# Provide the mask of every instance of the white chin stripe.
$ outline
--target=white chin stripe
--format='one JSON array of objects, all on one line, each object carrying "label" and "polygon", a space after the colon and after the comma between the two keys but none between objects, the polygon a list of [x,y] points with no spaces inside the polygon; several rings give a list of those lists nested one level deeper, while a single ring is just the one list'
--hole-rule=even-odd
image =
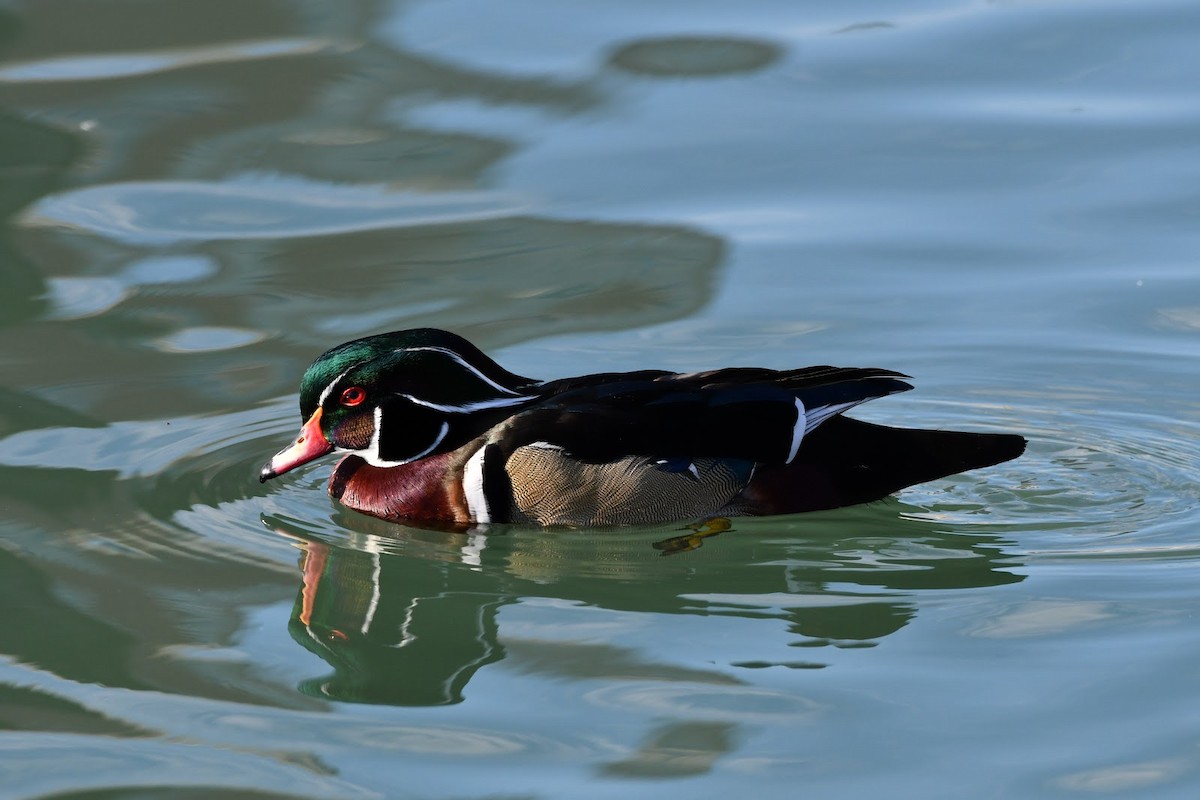
[{"label": "white chin stripe", "polygon": [[486,444],[478,449],[468,460],[464,466],[463,477],[463,487],[469,515],[472,521],[480,523],[487,523],[491,521],[490,512],[484,491],[483,482],[484,455],[486,448]]},{"label": "white chin stripe", "polygon": [[377,406],[374,410],[375,427],[367,449],[354,452],[365,460],[369,465],[385,468],[407,464],[425,457],[431,453],[438,447],[448,434],[450,427],[448,421],[443,421],[439,431],[433,442],[423,451],[408,458],[396,461],[387,461],[382,459],[379,454],[380,438],[383,419],[382,408]]}]

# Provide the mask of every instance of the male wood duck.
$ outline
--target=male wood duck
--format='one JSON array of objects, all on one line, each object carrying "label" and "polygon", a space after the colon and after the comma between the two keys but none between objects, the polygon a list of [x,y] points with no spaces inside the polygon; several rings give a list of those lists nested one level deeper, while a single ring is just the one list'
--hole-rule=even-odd
[{"label": "male wood duck", "polygon": [[328,492],[349,508],[388,520],[451,524],[498,523],[577,526],[640,524],[821,510],[876,500],[907,486],[1012,459],[1023,452],[1026,440],[1016,435],[892,428],[849,418],[842,413],[863,402],[911,389],[903,374],[883,369],[818,366],[787,370],[732,368],[685,374],[654,370],[595,374],[544,382],[509,373],[461,336],[426,327],[366,337],[337,346],[318,357],[303,375],[300,392],[301,430],[297,440],[274,456],[260,472],[262,482],[336,450],[347,454],[333,470]]}]

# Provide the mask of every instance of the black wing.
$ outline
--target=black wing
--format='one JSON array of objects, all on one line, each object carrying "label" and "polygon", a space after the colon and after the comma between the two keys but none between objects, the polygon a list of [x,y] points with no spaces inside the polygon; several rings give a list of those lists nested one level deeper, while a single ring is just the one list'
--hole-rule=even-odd
[{"label": "black wing", "polygon": [[760,463],[786,464],[792,460],[804,435],[826,420],[859,403],[912,388],[902,374],[886,370],[820,366],[788,371],[747,368],[735,368],[688,374],[652,372],[594,375],[543,384],[543,400],[507,420],[492,441],[507,456],[521,446],[541,442],[560,447],[579,461],[606,462],[631,454],[676,459],[707,457],[744,459]]}]

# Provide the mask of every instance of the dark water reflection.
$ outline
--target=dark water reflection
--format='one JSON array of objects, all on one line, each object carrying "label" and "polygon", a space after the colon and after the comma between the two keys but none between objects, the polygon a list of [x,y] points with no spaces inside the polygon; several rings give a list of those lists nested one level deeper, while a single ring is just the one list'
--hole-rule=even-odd
[{"label": "dark water reflection", "polygon": [[677,530],[608,532],[602,535],[511,529],[457,535],[345,518],[362,533],[335,542],[273,518],[266,523],[299,544],[301,582],[289,627],[294,639],[330,664],[334,674],[303,683],[304,692],[336,700],[403,705],[437,705],[460,702],[475,671],[508,657],[519,671],[547,678],[741,683],[726,670],[698,670],[646,660],[644,655],[600,642],[581,640],[544,641],[504,635],[496,615],[506,605],[534,597],[647,614],[723,616],[784,620],[796,660],[776,663],[732,660],[731,667],[820,668],[820,648],[868,646],[904,627],[918,612],[917,590],[947,590],[1001,585],[1021,580],[999,537],[940,533],[931,523],[896,516],[896,502],[860,511],[852,523],[843,517],[820,520],[738,520],[734,529],[706,539],[703,549],[666,555],[652,546],[657,538],[680,535]]},{"label": "dark water reflection", "polygon": [[[602,93],[589,84],[495,75],[412,54],[378,41],[373,28],[393,12],[377,2],[341,3],[337,13],[314,13],[289,4],[225,3],[183,11],[138,3],[138,25],[112,24],[107,16],[88,13],[89,37],[63,36],[82,9],[58,0],[26,7],[0,76],[0,101],[23,115],[0,118],[5,147],[0,210],[19,217],[0,237],[5,284],[3,322],[14,336],[41,344],[9,365],[22,382],[107,420],[212,412],[290,393],[303,366],[330,342],[398,325],[439,324],[493,347],[551,334],[632,328],[687,317],[709,302],[725,247],[716,236],[679,226],[552,220],[529,213],[525,199],[489,189],[488,170],[514,148],[504,137],[433,132],[410,120],[412,109],[455,98],[571,116],[603,103]],[[144,69],[147,50],[162,56]],[[87,55],[102,40],[103,55]],[[45,311],[57,324],[36,321]]]},{"label": "dark water reflection", "polygon": [[636,41],[624,45],[611,54],[611,61],[617,67],[636,73],[659,77],[668,76],[678,77],[727,75],[752,72],[765,68],[782,56],[783,48],[768,42],[715,36],[711,37],[681,37]]},{"label": "dark water reflection", "polygon": [[[679,318],[695,311],[708,300],[723,249],[715,239],[686,229],[559,222],[516,217],[470,224],[428,225],[338,236],[196,246],[188,254],[212,260],[216,274],[200,283],[149,279],[132,288],[122,283],[119,271],[146,254],[129,252],[97,265],[94,248],[54,258],[57,263],[88,260],[93,278],[60,278],[62,286],[85,281],[111,299],[104,313],[36,329],[43,348],[15,365],[33,385],[52,386],[65,372],[91,388],[91,400],[98,413],[124,418],[161,413],[165,403],[178,414],[204,412],[237,403],[249,404],[293,391],[297,376],[326,343],[396,326],[438,324],[494,346],[530,337],[537,331],[564,332],[628,327]],[[125,377],[119,384],[106,379],[114,373]],[[14,335],[33,335],[19,328]]]}]

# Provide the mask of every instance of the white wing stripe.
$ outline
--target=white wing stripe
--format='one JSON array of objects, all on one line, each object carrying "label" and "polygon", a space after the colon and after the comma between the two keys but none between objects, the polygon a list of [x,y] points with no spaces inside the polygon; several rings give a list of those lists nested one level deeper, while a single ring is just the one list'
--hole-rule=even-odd
[{"label": "white wing stripe", "polygon": [[805,430],[806,435],[828,419],[864,402],[865,400],[855,401],[819,407],[810,411],[808,414]]},{"label": "white wing stripe", "polygon": [[795,398],[795,404],[797,417],[793,426],[792,439],[788,455],[785,463],[790,464],[796,456],[801,442],[808,429],[806,419],[806,413],[804,404],[799,398]]}]

